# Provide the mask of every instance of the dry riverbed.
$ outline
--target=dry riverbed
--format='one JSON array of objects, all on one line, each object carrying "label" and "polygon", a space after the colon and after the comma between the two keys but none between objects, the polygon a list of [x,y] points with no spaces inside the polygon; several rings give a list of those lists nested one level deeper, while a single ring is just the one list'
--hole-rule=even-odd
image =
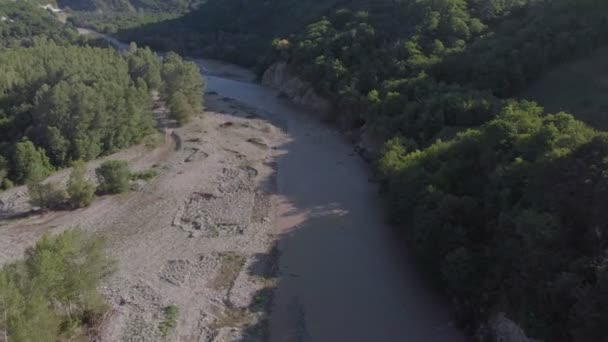
[{"label": "dry riverbed", "polygon": [[[206,75],[208,87],[205,116],[182,128],[164,130],[164,143],[151,150],[143,146],[132,147],[109,158],[128,160],[134,170],[156,169],[160,174],[150,182],[138,184],[138,189],[126,194],[100,198],[89,208],[75,211],[19,216],[28,212],[27,195],[23,187],[0,194],[0,264],[16,259],[45,232],[56,233],[73,226],[108,236],[111,243],[109,252],[119,261],[119,269],[101,288],[112,306],[100,329],[98,341],[162,341],[197,342],[230,341],[315,342],[362,341],[460,342],[466,340],[452,323],[445,301],[429,290],[403,252],[403,246],[386,225],[376,186],[368,181],[368,166],[353,152],[353,148],[341,135],[319,121],[319,117],[278,98],[279,92],[254,83],[254,75],[250,71],[217,61],[195,60]],[[65,181],[70,171],[62,171],[53,176],[55,181]],[[123,50],[126,45],[100,34]],[[89,164],[91,171],[101,160]]]},{"label": "dry riverbed", "polygon": [[[100,197],[91,207],[75,211],[28,215],[27,192],[23,186],[0,194],[0,214],[4,218],[0,223],[0,264],[17,258],[45,232],[57,233],[71,227],[80,227],[87,231],[104,234],[110,241],[110,253],[118,262],[118,271],[105,282],[101,289],[111,304],[111,310],[106,317],[99,333],[99,341],[179,341],[187,342],[224,341],[262,341],[267,339],[266,314],[274,284],[275,255],[273,245],[276,181],[275,148],[286,137],[279,128],[256,116],[255,111],[231,99],[210,93],[206,97],[207,111],[204,116],[181,128],[166,130],[163,144],[153,149],[138,145],[108,158],[127,160],[134,170],[157,169],[159,176],[147,183],[139,184],[138,189],[123,195]],[[52,177],[54,181],[65,181],[70,171],[62,171]],[[170,307],[178,308],[175,327],[169,313]],[[101,162],[96,161],[89,164],[91,171]]]}]

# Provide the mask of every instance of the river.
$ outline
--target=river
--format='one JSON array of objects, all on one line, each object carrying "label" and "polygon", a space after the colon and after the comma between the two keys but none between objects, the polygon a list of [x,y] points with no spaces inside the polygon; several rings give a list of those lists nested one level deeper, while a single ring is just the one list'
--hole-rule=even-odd
[{"label": "river", "polygon": [[[369,181],[369,168],[353,151],[352,146],[338,133],[316,119],[312,113],[296,108],[278,97],[276,91],[252,82],[218,76],[218,63],[202,60],[207,80],[207,90],[235,99],[257,109],[271,120],[279,121],[289,136],[289,141],[279,148],[281,153],[277,160],[277,194],[280,202],[278,215],[279,279],[270,319],[270,338],[272,342],[312,341],[317,342],[379,342],[392,341],[415,342],[458,342],[467,340],[452,324],[447,301],[428,289],[404,252],[404,247],[386,223],[376,185]],[[124,49],[126,45],[108,36],[88,31]]]}]

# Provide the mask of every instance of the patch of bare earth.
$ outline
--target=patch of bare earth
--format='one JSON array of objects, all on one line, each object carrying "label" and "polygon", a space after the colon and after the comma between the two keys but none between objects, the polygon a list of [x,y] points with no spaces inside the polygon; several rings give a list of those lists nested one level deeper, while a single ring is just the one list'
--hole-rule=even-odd
[{"label": "patch of bare earth", "polygon": [[[195,342],[264,340],[267,303],[272,294],[272,272],[259,271],[273,269],[276,258],[272,252],[273,240],[275,173],[273,147],[283,139],[282,131],[254,115],[250,109],[210,93],[207,97],[208,112],[185,127],[166,131],[160,146],[153,149],[137,146],[114,155],[110,158],[127,160],[136,171],[153,167],[160,173],[156,178],[123,195],[98,198],[91,207],[71,212],[58,212],[28,215],[27,190],[22,187],[0,194],[0,249],[0,262],[5,263],[17,258],[45,232],[55,233],[74,226],[108,236],[111,242],[109,253],[119,261],[118,271],[106,281],[100,289],[111,304],[111,310],[105,319],[97,340],[110,342],[161,341]],[[176,325],[167,331],[161,327],[166,319],[166,309],[174,305],[178,311]],[[66,181],[68,169],[53,176],[56,181]],[[100,161],[90,162],[91,172]]]}]

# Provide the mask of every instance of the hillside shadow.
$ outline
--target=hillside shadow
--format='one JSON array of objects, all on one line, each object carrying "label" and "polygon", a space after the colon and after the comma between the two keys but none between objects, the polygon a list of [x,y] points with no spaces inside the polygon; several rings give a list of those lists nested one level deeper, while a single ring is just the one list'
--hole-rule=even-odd
[{"label": "hillside shadow", "polygon": [[[196,9],[177,18],[156,22],[146,23],[136,27],[119,29],[114,35],[125,41],[134,41],[141,45],[147,45],[159,51],[173,51],[193,57],[216,58],[251,67],[257,65],[261,56],[270,52],[272,39],[279,37],[285,37],[298,32],[304,27],[343,6],[351,5],[352,0],[310,1],[256,1],[252,4],[246,4],[241,0],[207,0],[200,3]],[[75,0],[60,0],[66,3],[73,3]]]},{"label": "hillside shadow", "polygon": [[447,300],[435,293],[414,266],[398,230],[393,229],[384,222],[384,213],[376,185],[369,182],[370,174],[368,165],[356,155],[344,137],[306,113],[277,98],[275,92],[256,85],[239,85],[251,94],[225,94],[212,83],[211,88],[224,96],[246,101],[259,101],[259,107],[269,106],[268,111],[256,110],[256,115],[282,130],[288,137],[287,141],[273,148],[277,151],[275,159],[267,163],[275,170],[262,186],[271,191],[278,203],[275,242],[269,253],[256,254],[254,262],[247,269],[249,276],[266,280],[266,286],[254,294],[248,310],[261,315],[259,322],[246,328],[240,341],[310,341],[314,340],[349,341],[465,341],[463,335],[455,328],[449,313]]}]

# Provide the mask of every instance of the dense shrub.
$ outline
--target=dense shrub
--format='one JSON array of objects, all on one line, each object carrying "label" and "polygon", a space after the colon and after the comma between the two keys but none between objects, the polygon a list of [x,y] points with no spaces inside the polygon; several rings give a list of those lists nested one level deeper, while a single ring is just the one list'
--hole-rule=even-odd
[{"label": "dense shrub", "polygon": [[59,184],[52,182],[37,181],[32,179],[27,182],[30,204],[43,210],[50,209],[59,209],[63,207],[68,199],[68,195],[65,190]]},{"label": "dense shrub", "polygon": [[100,280],[113,270],[113,262],[105,256],[103,249],[105,244],[104,239],[91,237],[78,230],[69,230],[54,237],[46,235],[33,247],[28,249],[25,254],[25,259],[5,266],[0,271],[0,335],[10,336],[9,341],[21,342],[40,341],[53,342],[68,339],[87,320],[101,315],[106,309],[106,305],[97,290]]},{"label": "dense shrub", "polygon": [[19,182],[23,182],[32,178],[35,177],[39,180],[48,176],[53,169],[47,156],[44,150],[35,146],[31,141],[25,139],[15,145],[12,169],[14,179]]},{"label": "dense shrub", "polygon": [[105,194],[113,194],[122,193],[128,191],[131,177],[131,173],[127,161],[109,160],[102,163],[100,167],[96,169],[96,173],[98,180],[98,191]]},{"label": "dense shrub", "polygon": [[178,55],[174,53],[170,53],[163,59],[162,74],[162,78],[164,83],[163,92],[170,111],[169,115],[181,125],[189,122],[192,117],[203,111],[203,94],[205,86],[199,74],[199,69],[197,65],[192,62],[185,61]]},{"label": "dense shrub", "polygon": [[67,192],[71,206],[75,208],[80,208],[89,206],[93,201],[95,197],[96,185],[87,179],[86,174],[87,170],[86,165],[83,161],[76,161],[72,167],[72,171],[67,186]]},{"label": "dense shrub", "polygon": [[132,180],[144,180],[148,181],[154,178],[158,175],[157,171],[153,169],[148,169],[148,170],[137,172],[132,173],[131,178],[132,176]]},{"label": "dense shrub", "polygon": [[608,135],[594,131],[565,113],[547,115],[536,105],[524,102],[508,104],[499,116],[478,129],[471,129],[460,134],[452,141],[436,143],[424,150],[412,150],[399,141],[392,141],[380,162],[384,177],[384,188],[389,198],[391,218],[406,230],[411,245],[434,278],[445,286],[449,294],[459,300],[461,313],[478,320],[489,310],[503,311],[525,327],[530,335],[550,341],[601,341],[608,338],[607,331],[600,329],[607,316],[605,311],[594,304],[604,302],[608,291],[604,277],[605,264],[603,251],[608,242],[603,223],[607,218],[602,206],[608,195],[608,184],[603,170],[608,166]]}]

